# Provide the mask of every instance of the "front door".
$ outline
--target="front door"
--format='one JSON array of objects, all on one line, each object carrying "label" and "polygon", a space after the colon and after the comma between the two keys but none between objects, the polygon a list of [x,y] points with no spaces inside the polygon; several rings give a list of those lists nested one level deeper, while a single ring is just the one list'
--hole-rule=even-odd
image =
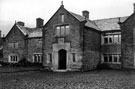
[{"label": "front door", "polygon": [[66,57],[67,53],[66,50],[63,49],[59,50],[58,54],[59,54],[58,58],[59,56],[59,60],[58,69],[63,70],[61,69],[66,69]]}]

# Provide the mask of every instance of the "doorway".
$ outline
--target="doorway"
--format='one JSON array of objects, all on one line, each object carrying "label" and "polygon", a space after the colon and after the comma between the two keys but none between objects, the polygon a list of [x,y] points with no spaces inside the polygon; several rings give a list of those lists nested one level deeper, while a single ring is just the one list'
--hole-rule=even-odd
[{"label": "doorway", "polygon": [[59,50],[58,54],[59,60],[58,69],[63,70],[64,69],[65,71],[66,67],[66,58],[67,54],[66,50],[62,49],[60,50]]}]

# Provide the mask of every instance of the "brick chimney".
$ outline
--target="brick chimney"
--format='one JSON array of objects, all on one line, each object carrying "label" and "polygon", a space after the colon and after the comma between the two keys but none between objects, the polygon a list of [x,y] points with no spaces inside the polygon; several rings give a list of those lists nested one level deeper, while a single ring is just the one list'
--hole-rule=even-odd
[{"label": "brick chimney", "polygon": [[19,24],[17,25],[24,26],[24,22],[20,21],[16,23]]},{"label": "brick chimney", "polygon": [[85,10],[83,11],[82,12],[82,16],[86,18],[84,19],[89,19],[89,11]]},{"label": "brick chimney", "polygon": [[37,18],[36,21],[36,27],[39,28],[43,26],[44,22],[44,20],[40,18]]}]

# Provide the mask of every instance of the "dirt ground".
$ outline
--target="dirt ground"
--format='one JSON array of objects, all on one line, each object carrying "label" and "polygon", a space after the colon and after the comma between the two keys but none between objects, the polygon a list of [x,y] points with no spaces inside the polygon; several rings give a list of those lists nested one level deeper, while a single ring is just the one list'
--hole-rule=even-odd
[{"label": "dirt ground", "polygon": [[88,72],[67,72],[63,73],[53,72],[47,72],[43,71],[39,70],[41,71],[30,71],[7,73],[0,73],[0,89],[135,89],[135,71],[127,71],[109,70],[94,71]]}]

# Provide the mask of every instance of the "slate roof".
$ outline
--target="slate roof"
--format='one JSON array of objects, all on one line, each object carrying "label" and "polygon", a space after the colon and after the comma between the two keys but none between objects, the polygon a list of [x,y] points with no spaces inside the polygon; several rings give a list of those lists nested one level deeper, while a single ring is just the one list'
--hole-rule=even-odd
[{"label": "slate roof", "polygon": [[16,24],[16,25],[19,29],[26,37],[27,34],[29,38],[34,37],[42,37],[42,29],[40,28],[30,28],[26,27]]},{"label": "slate roof", "polygon": [[[96,30],[100,30],[97,26],[94,21],[89,20],[88,19],[85,25],[85,26],[96,29]],[[74,17],[80,21],[82,21],[86,20],[85,17],[82,16],[69,11],[70,14],[74,16]]]},{"label": "slate roof", "polygon": [[129,17],[127,16],[124,17],[119,17],[106,19],[96,20],[94,21],[97,25],[100,30],[103,31],[116,30],[120,30],[120,27],[118,23],[120,18],[120,22],[123,22]]}]

